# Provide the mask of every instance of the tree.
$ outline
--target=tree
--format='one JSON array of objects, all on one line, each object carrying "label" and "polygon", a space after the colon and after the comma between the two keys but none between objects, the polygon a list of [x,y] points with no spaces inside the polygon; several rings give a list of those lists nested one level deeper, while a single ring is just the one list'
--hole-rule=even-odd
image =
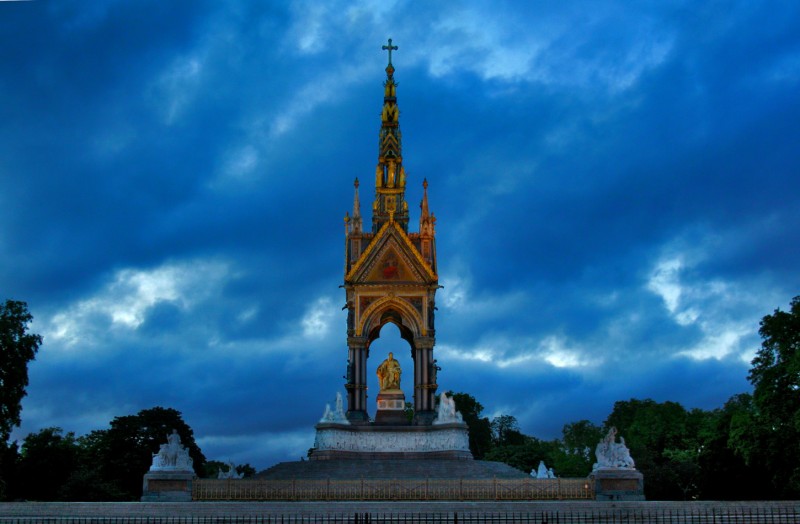
[{"label": "tree", "polygon": [[502,462],[522,471],[527,473],[537,468],[540,461],[544,461],[546,465],[551,466],[554,462],[558,451],[559,443],[556,441],[542,441],[534,437],[524,435],[520,433],[521,440],[515,439],[515,444],[506,444],[493,447],[484,457],[485,460]]},{"label": "tree", "polygon": [[0,439],[0,501],[9,499],[10,489],[14,479],[17,478],[16,470],[19,458],[19,452],[17,442],[9,443]]},{"label": "tree", "polygon": [[63,434],[62,428],[50,427],[28,435],[24,440],[21,448],[17,476],[13,492],[15,497],[27,500],[49,501],[64,500],[61,489],[78,468],[80,449],[73,433]]},{"label": "tree", "polygon": [[557,457],[553,467],[559,476],[572,477],[579,477],[586,476],[591,472],[592,466],[595,461],[594,451],[597,445],[603,437],[602,428],[587,420],[582,420],[566,424],[562,427],[562,439],[561,448],[564,454]]},{"label": "tree", "polygon": [[520,432],[518,423],[515,417],[510,415],[501,415],[491,420],[490,426],[492,431],[493,441],[495,446],[512,445],[522,444],[526,437]]},{"label": "tree", "polygon": [[701,449],[700,428],[707,424],[711,415],[701,410],[688,411],[678,403],[669,401],[658,403],[650,399],[641,400],[632,399],[628,401],[617,401],[605,424],[607,428],[613,426],[617,428],[620,436],[624,437],[637,467],[645,475],[645,496],[651,500],[677,500],[698,497],[697,479],[699,472],[698,460]]},{"label": "tree", "polygon": [[762,338],[762,344],[753,361],[748,379],[754,386],[753,399],[755,409],[749,416],[749,421],[737,424],[732,438],[734,446],[749,465],[763,464],[770,472],[772,488],[778,497],[800,497],[800,295],[791,301],[790,311],[786,312],[776,309],[772,315],[767,315],[761,320],[759,332]]},{"label": "tree", "polygon": [[[40,335],[28,333],[28,325],[33,319],[27,308],[27,304],[21,301],[7,300],[0,308],[0,440],[7,442],[12,428],[20,424],[21,399],[25,396],[25,389],[28,384],[28,363],[33,360],[42,340]],[[0,471],[4,466],[0,464]]]},{"label": "tree", "polygon": [[492,432],[490,422],[487,417],[481,417],[483,406],[471,395],[464,393],[454,393],[448,390],[447,395],[453,398],[457,411],[461,414],[464,421],[468,425],[470,451],[475,459],[482,459],[492,446]]},{"label": "tree", "polygon": [[192,430],[183,420],[179,411],[169,408],[156,407],[140,411],[137,415],[117,417],[110,422],[110,429],[92,432],[84,441],[99,466],[99,476],[113,487],[127,499],[137,500],[141,497],[142,479],[152,463],[152,455],[158,452],[160,445],[166,443],[167,437],[173,430],[177,431],[183,445],[187,448],[192,459],[195,472],[198,476],[203,476],[206,459],[195,442]]},{"label": "tree", "polygon": [[710,424],[702,430],[702,448],[698,458],[699,475],[698,480],[700,498],[707,500],[763,500],[773,497],[767,473],[757,460],[748,466],[741,453],[737,452],[735,442],[746,434],[750,436],[755,428],[754,423],[755,407],[751,394],[744,393],[732,396],[722,408],[712,411]]}]

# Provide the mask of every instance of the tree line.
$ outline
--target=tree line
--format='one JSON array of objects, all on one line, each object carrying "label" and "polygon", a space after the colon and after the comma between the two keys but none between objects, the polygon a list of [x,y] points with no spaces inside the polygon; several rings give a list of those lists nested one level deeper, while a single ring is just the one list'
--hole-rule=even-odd
[{"label": "tree line", "polygon": [[[195,441],[193,432],[177,410],[171,408],[156,407],[131,415],[115,417],[110,423],[109,429],[93,431],[86,435],[77,437],[71,432],[64,433],[60,428],[50,427],[28,435],[21,444],[4,443],[2,476],[6,500],[81,501],[135,501],[141,498],[143,476],[150,468],[153,456],[173,429],[177,431],[193,462],[194,473],[199,477],[216,478],[220,470],[228,471],[229,466],[219,461],[207,460]],[[248,478],[257,472],[251,465],[236,465],[236,472]]]},{"label": "tree line", "polygon": [[[469,429],[470,449],[475,459],[501,461],[528,473],[542,460],[561,477],[584,477],[591,472],[596,445],[612,425],[624,437],[638,468],[645,476],[645,496],[651,500],[709,499],[714,500],[800,499],[800,295],[792,300],[789,311],[777,310],[761,319],[759,333],[763,339],[748,375],[754,392],[734,395],[720,409],[686,409],[680,403],[633,399],[617,402],[601,427],[585,419],[564,425],[561,438],[545,441],[522,433],[515,416],[483,417],[483,405],[470,394],[450,392]],[[27,332],[32,317],[23,302],[9,301],[0,306],[0,500],[139,500],[143,477],[155,453],[174,428],[191,455],[197,476],[212,477],[228,467],[217,461],[207,461],[194,439],[193,432],[175,409],[157,407],[111,420],[109,428],[78,437],[59,428],[46,428],[27,436],[21,444],[9,441],[10,430],[20,424],[20,403],[28,383],[27,366],[41,343],[41,337]],[[238,466],[236,471],[250,477],[256,472],[250,465]]]},{"label": "tree line", "polygon": [[560,477],[582,477],[589,474],[595,461],[594,449],[610,427],[615,427],[625,439],[638,468],[644,475],[645,496],[650,500],[739,500],[800,499],[800,296],[793,298],[788,311],[777,310],[761,319],[759,332],[762,342],[748,375],[754,392],[734,395],[720,408],[711,410],[687,409],[677,402],[634,399],[616,402],[602,426],[583,420],[565,424],[561,438],[548,441],[521,433],[515,416],[503,415],[490,420],[482,416],[483,406],[470,394],[450,392],[469,429],[470,449],[476,459],[501,461],[524,471],[531,471],[542,459]]}]

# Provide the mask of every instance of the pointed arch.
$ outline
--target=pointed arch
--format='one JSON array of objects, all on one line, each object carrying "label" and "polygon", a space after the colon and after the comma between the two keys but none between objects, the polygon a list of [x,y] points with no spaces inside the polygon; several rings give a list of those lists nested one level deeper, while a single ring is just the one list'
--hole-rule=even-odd
[{"label": "pointed arch", "polygon": [[381,327],[388,322],[396,324],[400,330],[402,337],[411,343],[415,337],[425,336],[425,329],[423,319],[417,310],[406,301],[395,296],[385,296],[370,304],[360,316],[360,321],[356,331],[357,336],[365,336],[372,340],[376,339]]}]

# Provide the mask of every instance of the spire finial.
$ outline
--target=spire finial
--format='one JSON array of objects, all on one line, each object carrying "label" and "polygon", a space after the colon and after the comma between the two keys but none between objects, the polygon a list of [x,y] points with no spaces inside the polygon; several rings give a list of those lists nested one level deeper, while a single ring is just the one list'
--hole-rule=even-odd
[{"label": "spire finial", "polygon": [[426,177],[423,181],[423,198],[420,204],[421,211],[420,220],[420,231],[423,232],[425,222],[429,219],[429,211],[427,189],[428,185]]},{"label": "spire finial", "polygon": [[360,204],[359,193],[358,189],[360,184],[358,178],[355,178],[354,183],[354,196],[352,218],[352,233],[361,233],[362,225],[362,221],[360,211]]},{"label": "spire finial", "polygon": [[388,66],[392,66],[391,56],[392,54],[392,50],[398,50],[398,46],[393,46],[392,44],[392,40],[390,37],[388,40],[388,46],[386,45],[382,46],[382,50],[388,50]]}]

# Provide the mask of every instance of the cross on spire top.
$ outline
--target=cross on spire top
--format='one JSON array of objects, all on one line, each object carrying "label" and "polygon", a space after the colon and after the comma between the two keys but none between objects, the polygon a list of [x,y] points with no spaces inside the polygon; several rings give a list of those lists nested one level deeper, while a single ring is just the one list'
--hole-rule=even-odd
[{"label": "cross on spire top", "polygon": [[392,65],[391,57],[392,53],[392,50],[397,50],[399,46],[393,46],[392,44],[392,40],[390,37],[388,40],[388,46],[386,45],[382,46],[382,50],[388,50],[388,61],[389,65]]}]

